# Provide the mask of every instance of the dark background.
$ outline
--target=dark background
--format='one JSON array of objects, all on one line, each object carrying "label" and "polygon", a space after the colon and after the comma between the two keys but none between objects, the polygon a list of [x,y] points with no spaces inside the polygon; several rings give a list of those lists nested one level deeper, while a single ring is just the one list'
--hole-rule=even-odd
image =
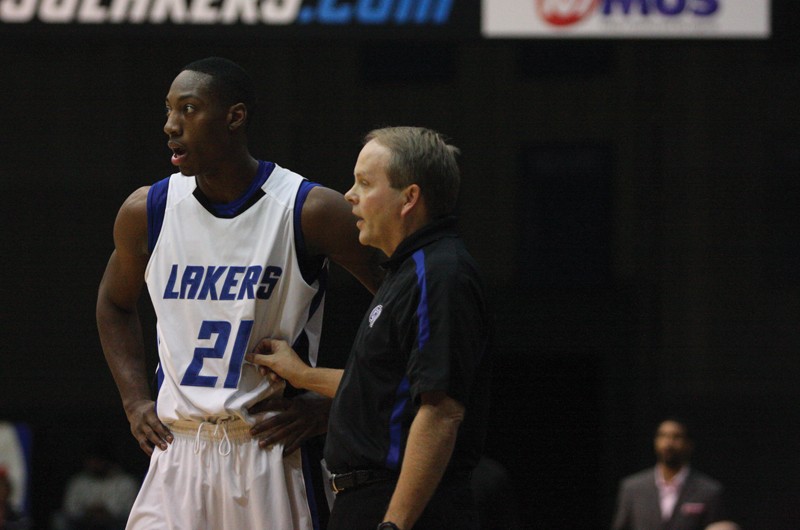
[{"label": "dark background", "polygon": [[[33,512],[41,528],[60,501],[66,479],[78,469],[86,446],[106,441],[126,468],[141,477],[148,462],[131,438],[116,389],[101,354],[94,321],[95,292],[112,246],[111,229],[118,208],[128,194],[173,172],[163,132],[163,99],[173,77],[184,63],[208,55],[228,56],[245,66],[257,81],[262,104],[252,132],[252,152],[343,192],[348,188],[362,133],[383,125],[423,125],[443,131],[463,150],[461,212],[463,235],[484,270],[493,297],[497,331],[495,372],[485,381],[493,386],[493,413],[486,453],[509,468],[528,528],[591,529],[608,527],[619,478],[652,464],[652,434],[660,415],[676,411],[693,419],[697,444],[694,466],[725,483],[732,518],[749,530],[800,529],[800,467],[798,459],[800,386],[797,205],[800,198],[800,43],[795,0],[773,1],[773,37],[756,41],[647,40],[491,41],[475,38],[403,39],[241,38],[161,34],[0,34],[0,177],[4,189],[2,329],[5,343],[0,380],[0,419],[25,422],[34,430]],[[326,311],[325,349],[332,359],[341,359],[370,296],[337,268]],[[154,345],[152,314],[143,300],[148,345]]]}]

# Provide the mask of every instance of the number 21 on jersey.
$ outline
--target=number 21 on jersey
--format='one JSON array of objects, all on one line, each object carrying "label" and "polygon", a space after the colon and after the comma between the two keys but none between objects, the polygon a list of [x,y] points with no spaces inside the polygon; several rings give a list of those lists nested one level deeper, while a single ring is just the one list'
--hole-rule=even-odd
[{"label": "number 21 on jersey", "polygon": [[[202,322],[198,336],[198,340],[208,340],[217,335],[213,347],[199,347],[194,350],[193,358],[184,375],[180,384],[185,386],[216,387],[218,382],[218,376],[200,375],[205,359],[223,359],[231,338],[232,324],[226,321],[215,321],[207,320]],[[250,320],[242,320],[236,332],[223,388],[236,388],[240,378],[242,364],[246,351],[254,321]]]}]

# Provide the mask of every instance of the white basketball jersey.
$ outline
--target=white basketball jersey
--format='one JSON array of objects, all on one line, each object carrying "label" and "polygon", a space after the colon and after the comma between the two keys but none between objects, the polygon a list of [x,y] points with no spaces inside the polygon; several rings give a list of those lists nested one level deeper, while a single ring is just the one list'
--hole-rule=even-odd
[{"label": "white basketball jersey", "polygon": [[158,416],[165,424],[177,420],[213,421],[237,417],[252,423],[247,408],[270,394],[283,391],[283,385],[271,385],[244,356],[263,337],[280,338],[293,345],[304,332],[307,337],[310,363],[315,364],[322,322],[323,298],[318,280],[311,286],[304,280],[298,263],[294,227],[294,206],[302,177],[276,165],[262,187],[263,195],[251,206],[232,218],[217,217],[206,209],[194,194],[196,179],[176,173],[169,178],[163,222],[145,273],[145,278],[157,318],[159,369]]}]

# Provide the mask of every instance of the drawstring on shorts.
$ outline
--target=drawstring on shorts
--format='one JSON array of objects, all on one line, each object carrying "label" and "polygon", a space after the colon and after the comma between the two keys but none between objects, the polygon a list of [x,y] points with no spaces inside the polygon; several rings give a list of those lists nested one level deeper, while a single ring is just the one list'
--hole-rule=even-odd
[{"label": "drawstring on shorts", "polygon": [[223,456],[229,456],[233,450],[233,441],[250,440],[250,425],[238,419],[226,419],[217,423],[206,421],[197,422],[184,420],[180,420],[169,425],[173,433],[194,436],[194,443],[192,447],[194,454],[200,454],[200,440],[206,440],[217,443],[217,452]]},{"label": "drawstring on shorts", "polygon": [[[228,456],[231,452],[231,443],[228,434],[225,422],[218,423],[214,431],[215,437],[220,426],[222,426],[224,436],[221,442],[218,447],[218,451],[221,456]],[[223,446],[227,447],[223,450]]]},{"label": "drawstring on shorts", "polygon": [[193,449],[195,454],[199,454],[200,450],[200,436],[203,427],[207,422],[204,421],[199,424],[196,434]]}]

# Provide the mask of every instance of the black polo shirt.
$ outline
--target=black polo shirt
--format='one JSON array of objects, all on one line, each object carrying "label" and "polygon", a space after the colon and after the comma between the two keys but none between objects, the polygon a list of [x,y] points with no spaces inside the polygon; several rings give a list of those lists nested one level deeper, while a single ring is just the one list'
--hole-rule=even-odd
[{"label": "black polo shirt", "polygon": [[442,391],[465,406],[466,410],[449,469],[471,469],[482,452],[488,410],[488,375],[490,325],[483,287],[476,265],[457,234],[453,217],[432,222],[404,240],[385,264],[388,274],[373,300],[360,326],[331,409],[325,452],[326,464],[334,474],[360,469],[400,469],[410,427],[420,404],[420,394],[432,391]]}]

